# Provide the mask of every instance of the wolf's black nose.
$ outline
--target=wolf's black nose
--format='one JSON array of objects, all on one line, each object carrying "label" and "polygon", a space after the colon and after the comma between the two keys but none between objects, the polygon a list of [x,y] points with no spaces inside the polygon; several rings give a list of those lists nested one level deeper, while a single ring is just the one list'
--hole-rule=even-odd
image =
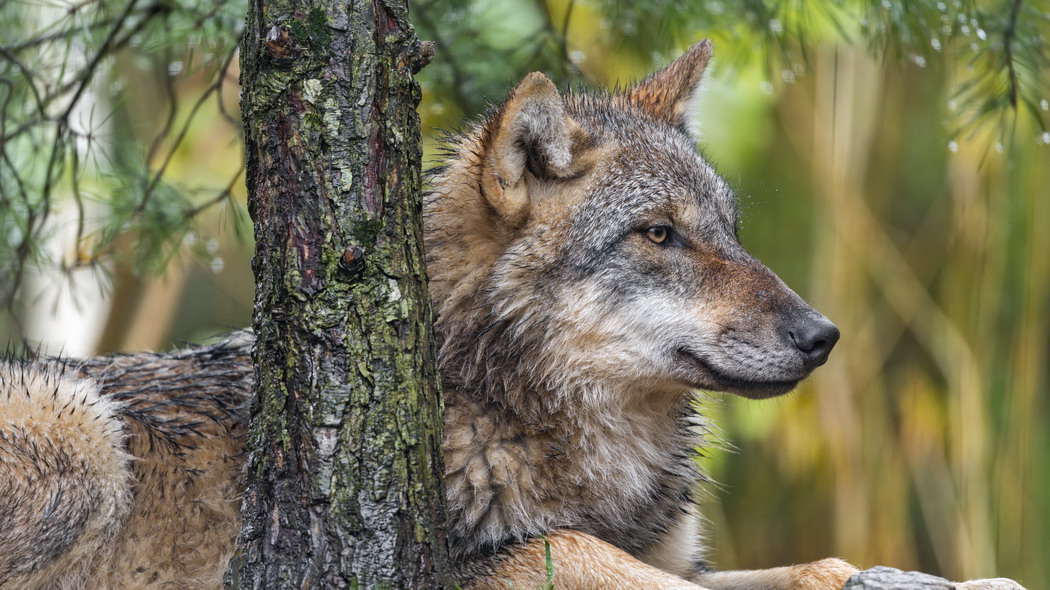
[{"label": "wolf's black nose", "polygon": [[837,327],[824,317],[804,316],[788,323],[785,327],[788,337],[803,356],[805,366],[811,370],[824,364],[834,346],[840,338],[840,333]]}]

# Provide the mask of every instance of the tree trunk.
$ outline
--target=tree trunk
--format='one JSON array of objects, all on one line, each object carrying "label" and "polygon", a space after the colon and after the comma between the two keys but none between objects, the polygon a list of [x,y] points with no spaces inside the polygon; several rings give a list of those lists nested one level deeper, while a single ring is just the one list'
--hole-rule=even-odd
[{"label": "tree trunk", "polygon": [[417,41],[403,0],[251,0],[241,55],[249,208],[254,221],[257,249],[253,265],[257,284],[254,315],[256,390],[248,439],[248,479],[239,549],[227,575],[228,588],[443,588],[447,563],[440,451],[442,420],[421,238],[419,90],[411,75],[426,63],[431,52]]}]

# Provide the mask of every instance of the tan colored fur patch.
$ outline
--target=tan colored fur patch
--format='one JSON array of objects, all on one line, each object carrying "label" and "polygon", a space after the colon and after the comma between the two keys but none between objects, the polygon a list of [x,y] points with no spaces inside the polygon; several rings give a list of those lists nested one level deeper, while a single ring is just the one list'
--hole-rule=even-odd
[{"label": "tan colored fur patch", "polygon": [[[641,562],[620,549],[587,534],[571,530],[561,530],[547,535],[554,567],[554,587],[560,590],[633,590],[637,589],[704,590],[701,587]],[[546,583],[546,551],[543,539],[532,539],[507,555],[490,575],[469,585],[466,590],[504,590],[508,588],[527,589],[542,588]]]},{"label": "tan colored fur patch", "polygon": [[695,581],[712,590],[840,590],[848,579],[859,570],[841,559],[827,558],[806,564],[760,570],[747,570],[703,573],[695,577]]},{"label": "tan colored fur patch", "polygon": [[117,405],[100,396],[96,385],[56,367],[43,367],[32,370],[12,365],[0,366],[0,546],[0,587],[15,590],[83,588],[83,579],[112,547],[112,543],[131,508],[129,456],[123,450],[125,435],[116,416]]},{"label": "tan colored fur patch", "polygon": [[250,334],[238,333],[217,345],[159,355],[149,354],[104,357],[80,361],[0,362],[0,547],[0,590],[195,590],[220,588],[238,529],[242,473],[243,405],[250,392]]}]

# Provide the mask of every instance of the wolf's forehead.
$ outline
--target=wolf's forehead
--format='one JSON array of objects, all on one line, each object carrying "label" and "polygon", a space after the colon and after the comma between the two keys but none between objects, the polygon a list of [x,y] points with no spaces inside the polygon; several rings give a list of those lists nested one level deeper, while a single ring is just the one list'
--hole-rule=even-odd
[{"label": "wolf's forehead", "polygon": [[700,154],[686,135],[678,130],[663,126],[642,124],[606,138],[612,153],[600,167],[585,207],[603,209],[604,215],[616,217],[668,216],[670,221],[701,225],[724,224],[733,225],[736,220],[736,198],[730,186]]},{"label": "wolf's forehead", "polygon": [[[659,198],[664,195],[675,202],[667,204],[689,205],[687,198],[692,197],[700,207],[722,209],[726,214],[735,215],[735,197],[729,186],[697,150],[694,139],[683,130],[626,108],[618,108],[603,100],[586,100],[579,104],[577,114],[607,148],[603,174],[609,183],[618,183]],[[632,195],[634,204],[644,203],[641,195]]]}]

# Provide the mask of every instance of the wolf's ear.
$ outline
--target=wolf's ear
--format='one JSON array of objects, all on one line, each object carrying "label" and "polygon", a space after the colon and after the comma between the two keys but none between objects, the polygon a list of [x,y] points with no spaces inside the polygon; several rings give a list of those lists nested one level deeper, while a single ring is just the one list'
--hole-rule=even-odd
[{"label": "wolf's ear", "polygon": [[659,119],[691,132],[690,120],[700,88],[702,77],[713,54],[713,46],[710,40],[705,39],[695,44],[680,57],[663,69],[653,74],[628,90],[627,96],[632,103],[645,109]]},{"label": "wolf's ear", "polygon": [[553,83],[543,73],[533,72],[525,77],[511,92],[507,100],[485,127],[482,137],[483,155],[481,183],[483,192],[490,205],[507,225],[517,228],[527,219],[530,207],[529,180],[540,181],[562,178],[576,174],[586,166],[579,154],[589,142],[589,136],[578,123],[566,114],[562,99]]}]

